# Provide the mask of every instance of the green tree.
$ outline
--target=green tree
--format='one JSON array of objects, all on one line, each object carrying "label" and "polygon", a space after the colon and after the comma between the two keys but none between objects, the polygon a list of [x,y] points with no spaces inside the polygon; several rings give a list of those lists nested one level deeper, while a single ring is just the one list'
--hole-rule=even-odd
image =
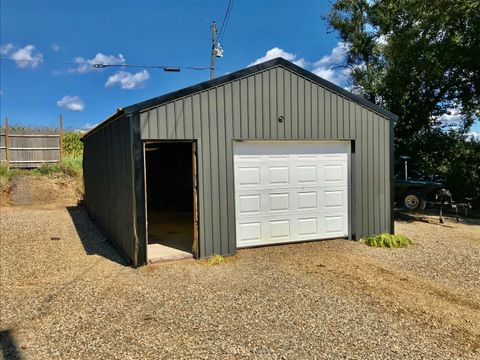
[{"label": "green tree", "polygon": [[[347,46],[346,66],[351,69],[351,82],[353,91],[399,115],[399,120],[395,125],[396,153],[414,156],[424,169],[445,175],[452,181],[455,171],[459,172],[459,161],[471,160],[478,146],[467,140],[467,134],[474,120],[480,117],[480,2],[476,0],[443,0],[429,1],[407,0],[338,0],[333,2],[329,13],[325,18],[332,30],[336,31]],[[440,120],[453,110],[460,112],[460,117],[453,125]],[[480,190],[472,185],[469,190],[473,195],[480,196]],[[469,176],[464,170],[459,176]],[[458,153],[466,155],[459,159]]]}]

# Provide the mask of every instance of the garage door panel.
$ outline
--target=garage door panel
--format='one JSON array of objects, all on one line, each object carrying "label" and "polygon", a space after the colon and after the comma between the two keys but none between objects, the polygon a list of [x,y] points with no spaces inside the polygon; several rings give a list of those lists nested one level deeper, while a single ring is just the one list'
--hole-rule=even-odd
[{"label": "garage door panel", "polygon": [[322,209],[324,212],[339,211],[347,211],[348,190],[345,186],[345,188],[339,188],[331,189],[333,188],[322,189]]},{"label": "garage door panel", "polygon": [[269,213],[288,212],[291,208],[291,197],[290,192],[275,192],[271,193],[265,194],[266,199],[266,207]]},{"label": "garage door panel", "polygon": [[240,215],[260,215],[261,211],[261,195],[257,193],[252,194],[242,194],[238,196],[236,201],[237,207],[237,213]]},{"label": "garage door panel", "polygon": [[284,185],[288,185],[290,182],[290,170],[288,165],[267,165],[268,179],[267,186],[271,185],[275,186]]},{"label": "garage door panel", "polygon": [[296,176],[296,185],[302,186],[305,185],[315,185],[318,183],[318,179],[317,164],[302,164],[300,165],[294,165],[293,168],[294,173]]},{"label": "garage door panel", "polygon": [[237,243],[239,247],[246,246],[251,246],[260,243],[262,238],[262,225],[261,221],[240,221],[237,225]]},{"label": "garage door panel", "polygon": [[323,224],[322,232],[326,234],[326,237],[345,236],[347,235],[346,228],[347,219],[346,214],[340,213],[339,214],[325,215],[322,219]]},{"label": "garage door panel", "polygon": [[292,239],[292,233],[291,218],[284,218],[283,219],[267,220],[268,237],[271,242],[286,241]]},{"label": "garage door panel", "polygon": [[237,246],[242,247],[344,236],[348,236],[348,158],[349,144],[345,142],[266,142],[252,142],[235,143],[234,148],[236,220],[237,232]]},{"label": "garage door panel", "polygon": [[261,172],[261,168],[257,165],[258,166],[241,166],[237,168],[235,176],[236,184],[239,188],[245,188],[260,187]]},{"label": "garage door panel", "polygon": [[314,189],[311,191],[298,191],[296,192],[297,198],[296,209],[300,211],[316,211],[318,208],[318,191]]},{"label": "garage door panel", "polygon": [[319,221],[318,216],[308,216],[306,217],[298,217],[296,220],[297,237],[299,240],[308,239],[313,239],[318,238],[319,234]]}]

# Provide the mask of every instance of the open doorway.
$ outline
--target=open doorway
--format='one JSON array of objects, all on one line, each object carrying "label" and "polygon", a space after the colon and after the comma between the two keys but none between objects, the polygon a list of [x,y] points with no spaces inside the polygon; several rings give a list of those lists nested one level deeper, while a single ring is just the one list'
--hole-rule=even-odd
[{"label": "open doorway", "polygon": [[196,171],[195,142],[176,141],[174,142],[149,142],[145,144],[145,174],[148,242],[147,253],[149,261],[175,260],[188,257],[197,256],[197,246]]}]

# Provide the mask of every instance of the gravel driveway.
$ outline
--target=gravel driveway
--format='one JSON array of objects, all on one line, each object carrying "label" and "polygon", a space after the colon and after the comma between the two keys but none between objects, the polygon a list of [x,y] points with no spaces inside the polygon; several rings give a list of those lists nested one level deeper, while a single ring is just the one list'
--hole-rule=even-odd
[{"label": "gravel driveway", "polygon": [[206,266],[204,261],[134,269],[123,264],[123,260],[110,246],[92,224],[81,207],[57,209],[1,208],[1,248],[0,326],[4,358],[48,359],[57,358],[81,359],[106,358],[133,359],[196,358],[204,359],[255,358],[311,359],[316,358],[381,359],[480,359],[480,225],[449,222],[442,226],[433,218],[397,221],[397,232],[412,236],[416,244],[403,250],[374,249],[352,241],[338,240],[240,250],[235,261],[219,266]]}]

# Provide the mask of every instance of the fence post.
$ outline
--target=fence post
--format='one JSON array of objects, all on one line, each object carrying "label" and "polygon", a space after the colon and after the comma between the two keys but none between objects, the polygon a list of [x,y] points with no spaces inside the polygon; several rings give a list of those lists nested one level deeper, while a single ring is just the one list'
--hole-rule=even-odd
[{"label": "fence post", "polygon": [[60,162],[62,162],[63,158],[63,121],[62,114],[60,114],[59,119],[59,138],[60,156]]},{"label": "fence post", "polygon": [[10,166],[10,162],[9,143],[9,134],[8,117],[5,117],[4,125],[5,129],[5,148],[6,160],[6,164],[9,169]]}]

